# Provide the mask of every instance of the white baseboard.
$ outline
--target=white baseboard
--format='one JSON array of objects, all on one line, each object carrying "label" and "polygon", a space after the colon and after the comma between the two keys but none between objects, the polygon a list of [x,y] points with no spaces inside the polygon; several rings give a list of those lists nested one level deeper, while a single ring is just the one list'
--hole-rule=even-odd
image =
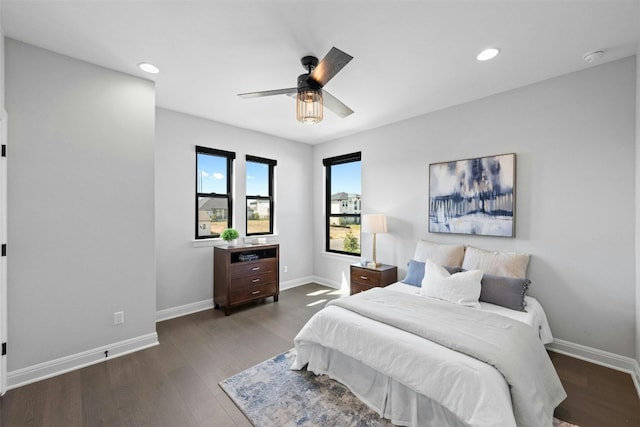
[{"label": "white baseboard", "polygon": [[314,282],[314,277],[312,276],[306,276],[301,278],[285,281],[281,281],[280,284],[280,291],[281,291],[294,288],[300,286],[313,282]]},{"label": "white baseboard", "polygon": [[582,360],[630,374],[640,398],[640,366],[635,359],[586,346],[558,339],[554,339],[553,343],[547,345],[546,347],[548,350],[563,354]]},{"label": "white baseboard", "polygon": [[171,308],[160,310],[156,312],[156,322],[167,320],[210,309],[214,308],[213,298],[208,299]]},{"label": "white baseboard", "polygon": [[336,289],[342,289],[342,284],[326,278],[325,277],[315,276],[311,276],[310,281],[311,282],[330,287]]},{"label": "white baseboard", "polygon": [[[7,373],[7,390],[19,387],[88,366],[151,347],[159,344],[157,333],[153,332],[148,334],[82,352],[13,371]],[[108,351],[108,357],[105,357],[105,351]]]},{"label": "white baseboard", "polygon": [[[214,307],[213,298],[179,306],[156,311],[156,322],[159,322],[210,309]],[[316,283],[338,289],[340,289],[340,285],[337,283],[332,283],[323,278],[316,276],[306,276],[301,278],[280,282],[280,291],[290,289],[310,283]]]},{"label": "white baseboard", "polygon": [[285,282],[281,282],[280,289],[283,290],[289,289],[311,283],[314,283],[330,287],[336,289],[341,289],[340,283],[334,282],[325,278],[317,276],[306,276],[301,278]]}]

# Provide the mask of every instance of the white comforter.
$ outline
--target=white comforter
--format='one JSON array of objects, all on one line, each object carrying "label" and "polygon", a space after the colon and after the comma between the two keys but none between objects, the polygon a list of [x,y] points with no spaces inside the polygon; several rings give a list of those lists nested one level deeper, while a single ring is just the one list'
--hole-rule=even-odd
[{"label": "white comforter", "polygon": [[[525,296],[526,308],[526,312],[518,311],[492,304],[480,301],[481,310],[505,316],[524,323],[534,328],[538,333],[543,344],[548,344],[553,342],[553,337],[544,310],[538,301],[534,298],[529,296]],[[408,285],[402,282],[397,282],[386,287],[386,289],[396,290],[397,291],[414,295],[420,295],[420,287]]]},{"label": "white comforter", "polygon": [[[309,321],[295,339],[297,357],[291,369],[301,369],[318,353],[328,349],[349,357],[400,383],[442,405],[458,417],[463,424],[473,426],[516,426],[509,388],[500,372],[483,362],[452,350],[413,334],[373,320],[336,306],[328,306]],[[386,413],[385,408],[373,406],[381,414]],[[399,420],[403,424],[415,424],[415,421]],[[329,373],[318,367],[316,373]]]}]

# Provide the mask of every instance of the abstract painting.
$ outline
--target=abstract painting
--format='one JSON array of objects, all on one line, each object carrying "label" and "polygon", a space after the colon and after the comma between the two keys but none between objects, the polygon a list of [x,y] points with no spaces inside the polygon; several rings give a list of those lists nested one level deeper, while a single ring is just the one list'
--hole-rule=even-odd
[{"label": "abstract painting", "polygon": [[429,166],[429,232],[440,233],[471,234],[492,236],[515,237],[515,172],[516,158],[515,153],[431,164]]}]

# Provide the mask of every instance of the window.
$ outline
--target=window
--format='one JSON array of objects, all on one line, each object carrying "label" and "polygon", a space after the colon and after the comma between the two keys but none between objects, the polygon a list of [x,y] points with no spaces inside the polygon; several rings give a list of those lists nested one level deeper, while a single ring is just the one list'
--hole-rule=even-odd
[{"label": "window", "polygon": [[360,255],[360,225],[361,203],[361,152],[324,159],[326,182],[326,251],[355,255]]},{"label": "window", "polygon": [[274,171],[277,161],[248,155],[246,157],[246,226],[247,236],[254,235],[269,234],[273,234],[274,197],[273,199],[274,185]]},{"label": "window", "polygon": [[232,227],[232,169],[235,153],[226,151],[196,146],[196,231],[195,235],[196,239],[219,237],[221,232],[226,228]]}]

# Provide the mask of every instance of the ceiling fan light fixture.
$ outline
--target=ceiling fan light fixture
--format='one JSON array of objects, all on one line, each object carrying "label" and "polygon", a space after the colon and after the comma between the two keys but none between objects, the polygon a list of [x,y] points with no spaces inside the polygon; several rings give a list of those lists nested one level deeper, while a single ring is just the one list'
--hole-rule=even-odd
[{"label": "ceiling fan light fixture", "polygon": [[310,89],[298,90],[296,98],[296,116],[298,121],[305,124],[313,124],[321,122],[323,118],[323,102],[322,89]]}]

